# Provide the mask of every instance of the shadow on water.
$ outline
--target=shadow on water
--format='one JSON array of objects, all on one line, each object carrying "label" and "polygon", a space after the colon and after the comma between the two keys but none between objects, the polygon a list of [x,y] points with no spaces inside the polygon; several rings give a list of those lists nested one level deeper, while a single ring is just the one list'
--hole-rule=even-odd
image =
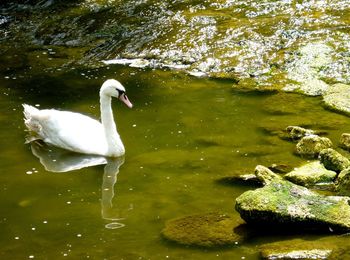
[{"label": "shadow on water", "polygon": [[123,210],[118,209],[118,205],[113,205],[113,200],[115,196],[114,192],[117,181],[117,176],[119,172],[119,168],[124,164],[124,157],[112,158],[107,158],[99,156],[80,154],[68,151],[58,148],[46,145],[45,143],[36,141],[31,143],[31,152],[37,157],[48,172],[63,173],[99,165],[105,165],[104,170],[102,186],[101,207],[101,214],[103,219],[109,222],[104,226],[109,229],[115,229],[124,227],[126,225],[119,221],[126,219],[123,216]]}]

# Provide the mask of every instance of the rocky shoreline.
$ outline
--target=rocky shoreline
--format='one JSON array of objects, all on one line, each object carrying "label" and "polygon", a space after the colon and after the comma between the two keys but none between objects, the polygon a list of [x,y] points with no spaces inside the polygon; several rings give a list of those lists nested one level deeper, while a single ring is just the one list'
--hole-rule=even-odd
[{"label": "rocky shoreline", "polygon": [[323,239],[309,243],[303,243],[301,239],[296,243],[288,240],[269,244],[265,244],[260,247],[260,251],[262,259],[334,259],[341,256],[345,246],[333,247],[327,246],[326,239],[331,239],[330,234],[338,235],[345,234],[350,231],[350,192],[350,162],[348,158],[350,148],[349,133],[343,133],[339,140],[339,147],[334,147],[333,142],[326,137],[317,135],[317,131],[296,126],[289,126],[279,134],[281,139],[296,143],[295,153],[306,160],[305,164],[293,169],[284,165],[267,167],[259,165],[255,168],[254,174],[244,174],[240,176],[222,178],[220,181],[232,183],[246,183],[253,188],[245,192],[235,199],[235,208],[245,222],[240,222],[235,217],[220,213],[213,213],[181,217],[167,222],[162,234],[167,239],[187,246],[214,247],[244,245],[245,241],[251,232],[262,230],[267,233],[279,229],[279,234],[302,233],[310,233],[325,234]]}]

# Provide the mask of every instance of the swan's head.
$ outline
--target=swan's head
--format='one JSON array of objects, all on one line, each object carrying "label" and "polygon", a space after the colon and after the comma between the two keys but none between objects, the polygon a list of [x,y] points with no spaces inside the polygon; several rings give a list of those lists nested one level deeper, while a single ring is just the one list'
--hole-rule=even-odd
[{"label": "swan's head", "polygon": [[124,87],[119,81],[112,79],[107,79],[103,84],[100,90],[100,96],[109,96],[117,98],[124,103],[130,108],[132,108],[133,105],[132,104],[129,100],[125,93],[126,92]]}]

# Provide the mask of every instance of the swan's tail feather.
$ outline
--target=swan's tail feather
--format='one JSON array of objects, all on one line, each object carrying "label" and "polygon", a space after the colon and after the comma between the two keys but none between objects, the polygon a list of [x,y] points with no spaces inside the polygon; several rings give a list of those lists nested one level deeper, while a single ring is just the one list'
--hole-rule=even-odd
[{"label": "swan's tail feather", "polygon": [[32,106],[26,104],[22,104],[22,105],[24,109],[23,114],[24,112],[24,122],[26,126],[31,133],[26,139],[26,143],[29,142],[33,142],[31,141],[42,139],[41,137],[42,127],[37,119],[35,119],[39,116],[40,110]]}]

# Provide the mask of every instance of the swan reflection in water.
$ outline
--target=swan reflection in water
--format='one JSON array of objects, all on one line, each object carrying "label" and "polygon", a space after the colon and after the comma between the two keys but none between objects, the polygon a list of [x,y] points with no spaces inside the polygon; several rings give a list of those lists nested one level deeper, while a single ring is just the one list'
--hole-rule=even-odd
[{"label": "swan reflection in water", "polygon": [[32,152],[40,161],[47,171],[54,172],[67,172],[93,166],[106,164],[104,170],[102,188],[101,210],[102,218],[111,222],[104,226],[109,229],[115,229],[124,227],[126,225],[119,222],[125,218],[119,216],[118,211],[116,214],[116,208],[113,208],[114,188],[115,184],[116,184],[120,166],[124,163],[124,157],[112,158],[107,158],[100,156],[80,154],[67,151],[59,148],[53,147],[41,142],[31,142],[31,148]]}]

